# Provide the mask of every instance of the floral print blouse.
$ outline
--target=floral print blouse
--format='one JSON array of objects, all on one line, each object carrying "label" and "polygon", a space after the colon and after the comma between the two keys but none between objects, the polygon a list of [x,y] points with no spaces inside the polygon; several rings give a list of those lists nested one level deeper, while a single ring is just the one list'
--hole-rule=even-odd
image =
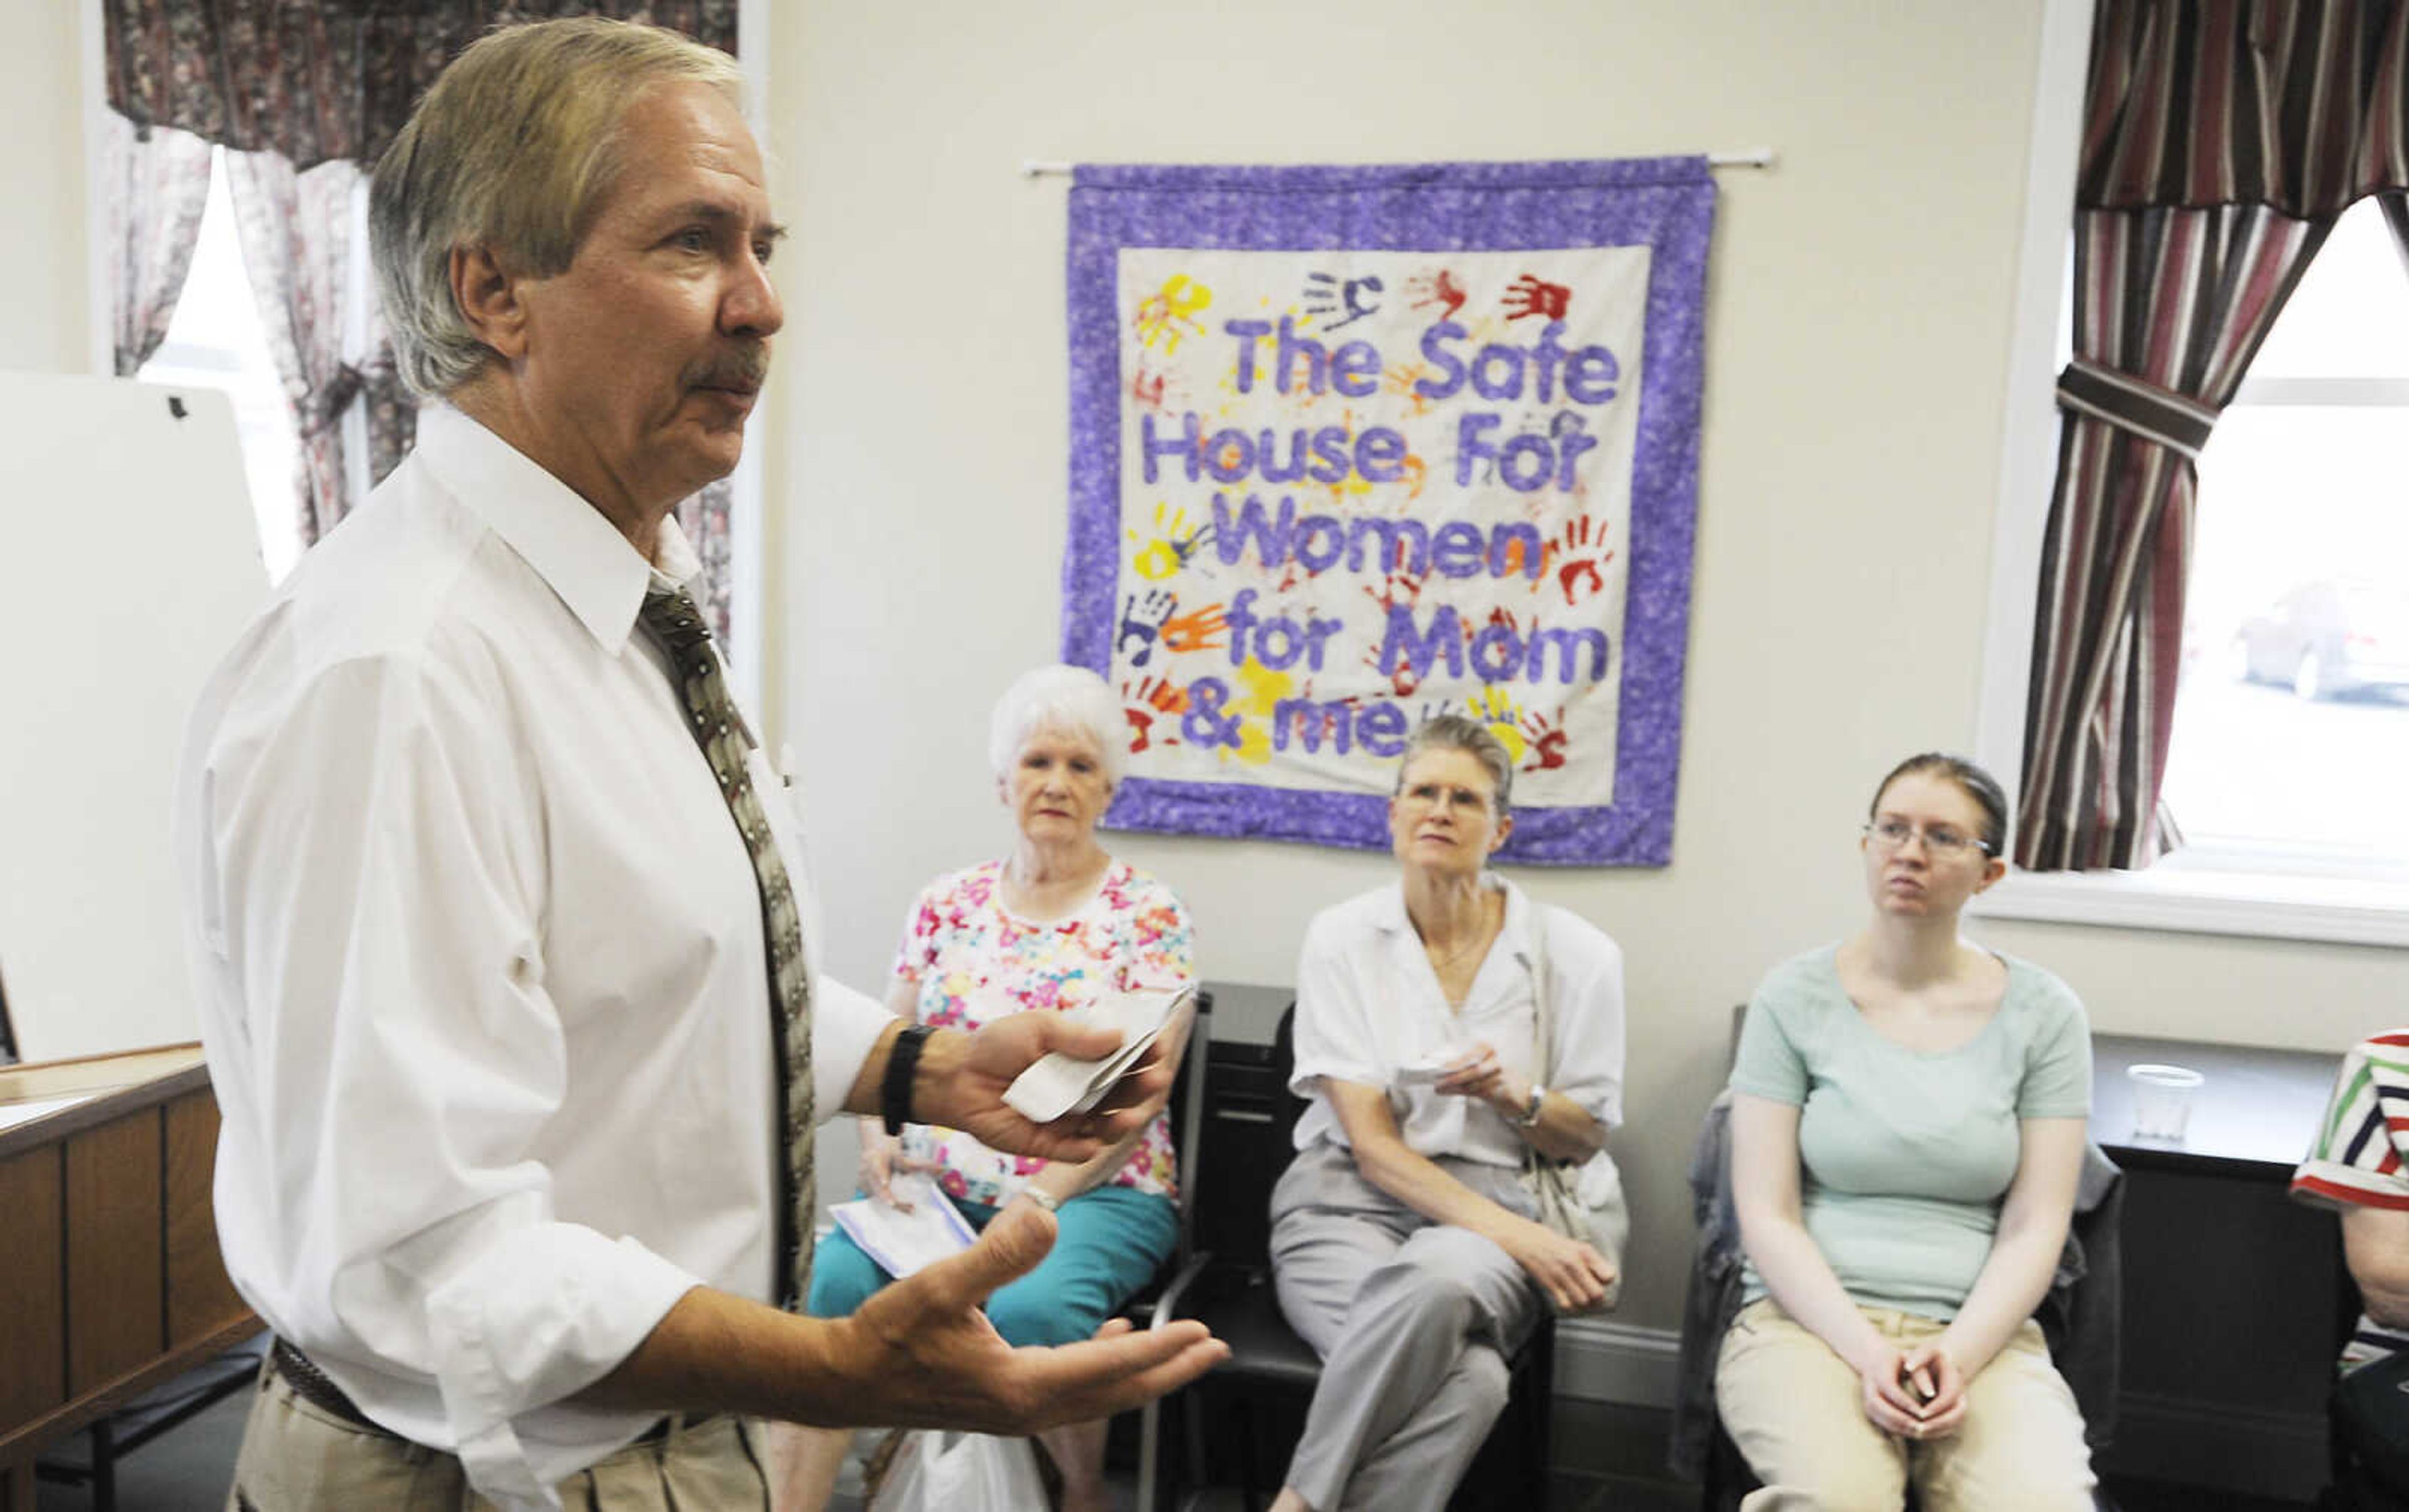
[{"label": "floral print blouse", "polygon": [[[917,983],[917,1023],[970,1030],[1020,1010],[1075,1010],[1106,991],[1185,986],[1193,976],[1192,933],[1188,915],[1176,895],[1158,880],[1115,859],[1089,902],[1065,919],[1044,925],[1007,914],[1000,899],[1004,863],[996,860],[936,879],[915,902],[893,972]],[[999,1152],[959,1130],[914,1124],[902,1136],[905,1154],[939,1164],[938,1183],[951,1197],[991,1205],[1007,1202],[1047,1161]],[[1157,1116],[1110,1183],[1169,1198],[1176,1193],[1176,1167],[1167,1117]]]}]

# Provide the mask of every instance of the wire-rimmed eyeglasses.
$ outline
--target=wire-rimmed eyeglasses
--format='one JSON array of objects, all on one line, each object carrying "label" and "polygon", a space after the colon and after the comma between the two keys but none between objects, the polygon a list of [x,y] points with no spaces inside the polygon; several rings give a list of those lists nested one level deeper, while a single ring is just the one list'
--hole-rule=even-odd
[{"label": "wire-rimmed eyeglasses", "polygon": [[1895,852],[1904,847],[1911,839],[1921,838],[1929,855],[1954,857],[1965,855],[1970,850],[1987,856],[1994,850],[1989,842],[1948,826],[1919,827],[1901,819],[1886,818],[1861,826],[1861,833],[1884,851]]}]

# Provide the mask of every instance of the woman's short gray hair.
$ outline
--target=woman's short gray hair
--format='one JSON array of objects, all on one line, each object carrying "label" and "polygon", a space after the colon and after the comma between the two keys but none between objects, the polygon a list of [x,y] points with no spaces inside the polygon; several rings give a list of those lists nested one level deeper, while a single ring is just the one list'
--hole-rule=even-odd
[{"label": "woman's short gray hair", "polygon": [[1007,776],[1028,741],[1041,731],[1057,730],[1088,736],[1097,746],[1106,779],[1118,787],[1128,756],[1129,728],[1121,699],[1100,675],[1086,668],[1054,664],[1033,670],[1015,681],[996,705],[990,725],[989,757],[998,777]]},{"label": "woman's short gray hair", "polygon": [[1403,793],[1406,770],[1418,756],[1434,750],[1456,750],[1465,752],[1479,761],[1492,780],[1493,813],[1501,819],[1509,815],[1514,759],[1500,739],[1487,725],[1461,714],[1439,714],[1428,720],[1408,738],[1400,764],[1395,791]]},{"label": "woman's short gray hair", "polygon": [[730,56],[667,29],[588,16],[498,28],[471,45],[439,76],[374,169],[369,206],[371,260],[399,376],[420,395],[447,396],[481,370],[492,354],[465,321],[452,290],[450,265],[455,248],[485,246],[510,273],[542,278],[566,270],[617,179],[620,130],[627,108],[646,86],[664,81],[700,81],[741,104],[741,72]]}]

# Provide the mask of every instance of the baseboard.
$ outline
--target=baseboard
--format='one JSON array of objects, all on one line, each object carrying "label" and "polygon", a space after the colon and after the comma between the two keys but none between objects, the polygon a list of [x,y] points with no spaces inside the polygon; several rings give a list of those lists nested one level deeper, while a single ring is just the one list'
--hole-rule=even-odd
[{"label": "baseboard", "polygon": [[1557,1324],[1555,1390],[1557,1396],[1669,1410],[1676,1398],[1679,1334],[1670,1331],[1635,1327],[1594,1318],[1573,1318]]},{"label": "baseboard", "polygon": [[2128,1390],[2120,1397],[2115,1440],[2099,1458],[2102,1467],[2121,1474],[2296,1502],[2309,1502],[2328,1479],[2327,1419],[2320,1414],[2256,1410]]}]

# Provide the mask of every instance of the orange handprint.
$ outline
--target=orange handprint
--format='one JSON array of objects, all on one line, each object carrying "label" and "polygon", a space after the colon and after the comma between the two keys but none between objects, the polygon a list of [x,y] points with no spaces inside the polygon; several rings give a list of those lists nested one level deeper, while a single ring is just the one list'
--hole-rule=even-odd
[{"label": "orange handprint", "polygon": [[1217,639],[1227,627],[1223,604],[1211,604],[1192,613],[1165,619],[1161,624],[1162,643],[1166,650],[1177,654],[1212,648],[1224,643]]}]

